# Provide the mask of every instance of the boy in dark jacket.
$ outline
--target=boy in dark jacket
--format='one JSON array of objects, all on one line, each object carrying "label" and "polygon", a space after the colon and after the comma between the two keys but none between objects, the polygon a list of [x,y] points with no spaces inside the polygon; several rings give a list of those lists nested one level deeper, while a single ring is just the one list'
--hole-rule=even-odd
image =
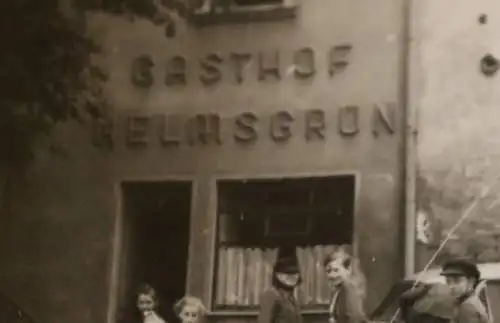
[{"label": "boy in dark jacket", "polygon": [[489,323],[489,318],[486,309],[475,292],[476,288],[480,281],[480,273],[478,267],[473,263],[466,260],[452,260],[445,263],[442,270],[442,274],[446,279],[446,285],[439,284],[433,285],[420,284],[415,288],[406,292],[401,296],[400,301],[403,319],[408,323],[419,323],[423,322],[436,323],[452,322],[457,323]]},{"label": "boy in dark jacket", "polygon": [[302,323],[302,317],[299,304],[294,296],[294,291],[300,284],[302,280],[297,258],[295,252],[295,248],[280,248],[278,254],[278,258],[274,267],[272,278],[272,287],[264,292],[261,298],[259,315],[257,321],[259,323]]}]

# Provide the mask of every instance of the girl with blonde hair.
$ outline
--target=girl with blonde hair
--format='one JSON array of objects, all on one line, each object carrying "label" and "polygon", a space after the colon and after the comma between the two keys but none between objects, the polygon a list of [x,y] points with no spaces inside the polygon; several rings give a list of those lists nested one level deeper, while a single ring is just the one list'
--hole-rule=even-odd
[{"label": "girl with blonde hair", "polygon": [[201,300],[201,299],[189,295],[184,297],[180,300],[174,305],[174,311],[182,323],[199,323],[205,315],[207,311]]},{"label": "girl with blonde hair", "polygon": [[362,273],[358,259],[351,255],[342,247],[328,255],[324,261],[324,267],[327,277],[328,284],[331,290],[332,296],[329,311],[330,323],[363,323],[368,321],[365,314],[364,307],[364,303],[366,295],[366,282],[365,277]]}]

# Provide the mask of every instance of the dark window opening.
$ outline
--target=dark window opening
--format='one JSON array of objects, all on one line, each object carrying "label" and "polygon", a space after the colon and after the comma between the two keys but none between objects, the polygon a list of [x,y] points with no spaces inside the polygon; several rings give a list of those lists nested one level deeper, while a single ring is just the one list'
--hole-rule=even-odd
[{"label": "dark window opening", "polygon": [[220,218],[219,235],[221,244],[251,247],[277,247],[282,244],[288,242],[298,245],[338,244],[349,244],[352,240],[354,197],[354,176],[339,176],[328,178],[288,179],[272,180],[222,181],[218,184],[219,207],[218,212]]},{"label": "dark window opening", "polygon": [[158,294],[159,305],[158,312],[168,322],[178,322],[177,318],[172,309],[174,303],[185,295],[189,239],[189,229],[191,202],[191,182],[126,183],[122,186],[125,209],[123,218],[122,235],[121,269],[119,285],[118,320],[137,314],[135,308],[137,287],[144,282],[153,286]]},{"label": "dark window opening", "polygon": [[339,246],[353,245],[355,177],[351,175],[328,177],[243,180],[224,180],[218,182],[218,275],[216,283],[215,305],[221,308],[247,307],[258,306],[258,296],[270,283],[270,274],[276,257],[277,249],[281,246],[294,246],[299,263],[304,272],[311,272],[310,276],[305,277],[305,286],[317,286],[312,289],[308,287],[298,291],[302,306],[321,306],[327,304],[329,298],[322,266],[317,266],[318,262],[322,263],[324,256]]}]

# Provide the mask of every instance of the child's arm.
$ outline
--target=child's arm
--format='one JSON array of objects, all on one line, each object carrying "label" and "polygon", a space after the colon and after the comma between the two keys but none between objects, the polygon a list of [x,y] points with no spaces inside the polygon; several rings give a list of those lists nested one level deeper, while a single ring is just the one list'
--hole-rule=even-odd
[{"label": "child's arm", "polygon": [[414,303],[428,293],[431,287],[431,285],[424,284],[420,284],[405,292],[400,296],[399,301],[401,307],[404,307],[413,306]]},{"label": "child's arm", "polygon": [[275,317],[276,310],[278,305],[277,303],[278,301],[276,293],[272,290],[267,290],[269,291],[264,292],[261,298],[260,303],[260,309],[258,318],[257,323],[273,323]]}]

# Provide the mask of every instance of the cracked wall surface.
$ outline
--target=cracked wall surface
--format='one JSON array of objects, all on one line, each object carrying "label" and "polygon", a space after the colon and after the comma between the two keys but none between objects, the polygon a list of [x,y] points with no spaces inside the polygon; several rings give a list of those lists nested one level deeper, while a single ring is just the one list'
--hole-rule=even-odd
[{"label": "cracked wall surface", "polygon": [[[452,256],[468,256],[480,262],[500,261],[500,216],[500,187],[498,179],[500,172],[500,128],[499,124],[500,80],[497,75],[487,77],[481,73],[479,66],[481,58],[488,53],[498,57],[500,50],[498,32],[500,25],[500,3],[486,0],[472,2],[465,0],[418,1],[414,15],[413,64],[416,72],[413,79],[414,105],[417,109],[419,134],[418,143],[418,212],[428,220],[427,231],[428,242],[417,241],[417,264],[420,269],[424,267],[441,242],[449,235],[449,241],[437,259],[436,264]],[[449,233],[451,229],[465,212],[470,213],[456,231]]]}]

